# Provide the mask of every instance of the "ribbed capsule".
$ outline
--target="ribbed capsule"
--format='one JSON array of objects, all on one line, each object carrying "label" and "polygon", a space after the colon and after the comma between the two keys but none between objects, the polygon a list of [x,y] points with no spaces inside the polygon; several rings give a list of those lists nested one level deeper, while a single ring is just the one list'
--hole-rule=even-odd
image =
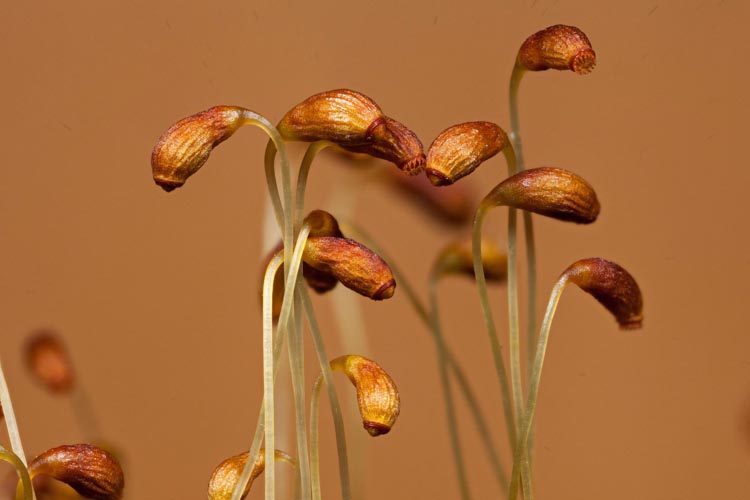
[{"label": "ribbed capsule", "polygon": [[587,74],[594,68],[596,61],[596,55],[587,36],[577,27],[562,25],[554,25],[535,33],[526,39],[519,50],[517,64],[525,69],[532,71],[541,71],[549,69],[564,70],[570,70],[579,74]]},{"label": "ribbed capsule", "polygon": [[122,468],[113,456],[100,448],[85,444],[61,446],[51,449],[36,457],[29,465],[29,472],[32,477],[42,474],[49,476],[70,486],[83,497],[94,500],[118,500],[122,498],[124,479]]},{"label": "ribbed capsule", "polygon": [[363,153],[392,162],[404,172],[411,175],[419,173],[424,164],[424,156],[422,144],[414,133],[401,123],[383,114],[379,106],[371,99],[363,94],[347,89],[338,89],[313,95],[294,107],[282,118],[277,127],[284,140],[309,142],[326,140],[352,152]]},{"label": "ribbed capsule", "polygon": [[590,223],[595,221],[600,212],[600,205],[594,189],[581,177],[566,170],[550,167],[543,167],[522,171],[504,180],[489,193],[482,202],[482,206],[510,206],[560,220],[581,223]]},{"label": "ribbed capsule", "polygon": [[589,258],[580,260],[571,265],[562,275],[569,281],[577,285],[583,290],[591,295],[613,314],[619,325],[623,329],[638,329],[642,327],[643,313],[643,301],[641,292],[637,283],[630,273],[616,263],[599,258]]},{"label": "ribbed capsule", "polygon": [[166,191],[170,191],[181,186],[205,164],[214,148],[229,137],[246,122],[244,114],[249,110],[234,106],[217,106],[178,121],[161,136],[152,152],[151,161],[154,181]]},{"label": "ribbed capsule", "polygon": [[[444,248],[439,254],[434,267],[435,271],[443,275],[450,275],[455,274],[464,275],[474,278],[473,254],[470,242],[453,243]],[[482,263],[486,280],[490,282],[504,282],[507,278],[507,254],[489,240],[482,240],[481,249]]]},{"label": "ribbed capsule", "polygon": [[35,379],[45,386],[50,392],[60,394],[68,393],[73,389],[75,381],[75,375],[72,363],[62,342],[57,334],[47,329],[35,332],[26,344],[25,352],[26,364]]},{"label": "ribbed capsule", "polygon": [[303,253],[303,261],[317,270],[334,277],[345,286],[360,294],[375,300],[389,299],[394,294],[396,284],[391,269],[384,260],[375,253],[351,239],[334,237],[315,237],[308,240]]},{"label": "ribbed capsule", "polygon": [[377,436],[388,433],[396,422],[400,412],[400,400],[398,390],[393,380],[379,364],[367,358],[357,355],[347,355],[334,359],[330,364],[332,369],[344,372],[356,388],[358,404],[364,427],[370,435]]},{"label": "ribbed capsule", "polygon": [[430,181],[436,186],[444,186],[452,184],[461,178],[471,173],[483,162],[494,156],[504,148],[508,142],[506,133],[496,124],[483,121],[476,121],[455,125],[442,132],[433,142],[430,146],[427,155],[425,172]]},{"label": "ribbed capsule", "polygon": [[367,141],[372,124],[384,117],[380,108],[373,100],[361,93],[347,89],[336,89],[311,96],[288,111],[276,127],[285,140],[312,142],[322,140],[330,141],[342,147],[358,145]]},{"label": "ribbed capsule", "polygon": [[[249,452],[247,452],[234,456],[220,463],[214,471],[209,481],[208,490],[208,500],[230,500],[237,485],[242,472],[248,459]],[[265,450],[261,448],[252,468],[248,482],[241,496],[244,499],[247,495],[255,479],[265,471]],[[291,464],[295,463],[294,459],[282,451],[275,450],[275,459],[285,461]]]}]

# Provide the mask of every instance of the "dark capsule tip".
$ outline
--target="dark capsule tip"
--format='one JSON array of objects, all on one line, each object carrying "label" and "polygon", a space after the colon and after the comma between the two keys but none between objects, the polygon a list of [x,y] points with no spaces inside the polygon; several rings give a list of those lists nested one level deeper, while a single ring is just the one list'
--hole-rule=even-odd
[{"label": "dark capsule tip", "polygon": [[363,426],[368,433],[372,436],[375,437],[389,433],[392,428],[382,423],[369,421],[364,421]]},{"label": "dark capsule tip", "polygon": [[395,280],[391,279],[385,283],[373,294],[372,299],[375,300],[382,300],[391,298],[394,294],[396,285]]},{"label": "dark capsule tip", "polygon": [[424,170],[427,177],[433,185],[437,187],[446,186],[452,184],[449,178],[443,173],[431,168]]},{"label": "dark capsule tip", "polygon": [[165,192],[170,192],[182,186],[185,183],[176,181],[158,178],[154,178],[155,183],[162,188]]}]

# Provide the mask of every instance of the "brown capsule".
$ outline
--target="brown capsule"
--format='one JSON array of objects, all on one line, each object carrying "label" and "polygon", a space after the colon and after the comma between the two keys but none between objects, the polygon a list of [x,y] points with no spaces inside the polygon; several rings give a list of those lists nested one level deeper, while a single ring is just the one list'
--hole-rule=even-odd
[{"label": "brown capsule", "polygon": [[233,106],[216,106],[181,120],[168,129],[159,139],[152,153],[151,160],[154,181],[166,191],[170,191],[183,185],[189,177],[195,173],[206,163],[212,150],[219,144],[227,139],[240,127],[247,122],[245,114],[249,110]]},{"label": "brown capsule", "polygon": [[380,108],[373,100],[361,93],[347,89],[336,89],[311,96],[291,109],[276,126],[284,140],[313,142],[323,140],[329,141],[343,147],[362,144],[367,141],[373,123],[382,119],[383,114]]},{"label": "brown capsule", "polygon": [[[208,500],[227,500],[231,499],[240,477],[248,458],[249,453],[245,452],[241,454],[230,458],[217,465],[210,479],[208,489]],[[247,484],[241,498],[246,497],[255,479],[265,471],[265,449],[260,449],[252,470]],[[285,461],[293,465],[295,464],[294,459],[285,453],[275,449],[275,459]]]},{"label": "brown capsule", "polygon": [[614,315],[621,329],[638,329],[642,327],[643,313],[642,315],[643,303],[642,294],[637,283],[630,273],[616,263],[599,258],[589,258],[580,260],[571,265],[563,274],[569,281],[574,283],[597,300],[609,311]]},{"label": "brown capsule", "polygon": [[120,465],[114,457],[100,448],[85,444],[61,446],[51,449],[36,457],[29,465],[29,472],[32,477],[42,474],[49,476],[70,486],[83,497],[94,500],[118,500],[122,498],[124,483],[124,476]]},{"label": "brown capsule", "polygon": [[519,50],[517,61],[518,65],[530,71],[541,71],[549,69],[564,70],[570,70],[581,75],[589,73],[594,67],[596,62],[596,56],[586,35],[577,27],[562,25],[554,25],[538,32],[526,39]]},{"label": "brown capsule", "polygon": [[376,362],[358,355],[347,355],[334,359],[330,364],[332,369],[344,372],[356,388],[358,404],[364,427],[370,435],[377,436],[388,433],[396,422],[400,412],[400,400],[398,390],[392,378]]},{"label": "brown capsule", "polygon": [[47,329],[38,331],[27,341],[25,352],[27,366],[36,379],[44,385],[50,392],[60,394],[68,393],[74,388],[75,376],[72,363],[58,335]]},{"label": "brown capsule", "polygon": [[303,261],[317,270],[334,277],[345,286],[360,294],[375,300],[382,300],[392,297],[396,284],[391,270],[384,260],[370,250],[351,239],[332,237],[317,237],[308,239],[303,255]]},{"label": "brown capsule", "polygon": [[464,123],[452,126],[441,133],[433,142],[428,150],[425,171],[428,178],[436,186],[444,186],[452,184],[461,178],[471,173],[482,163],[502,151],[508,142],[506,133],[497,125],[490,122],[479,121]]},{"label": "brown capsule", "polygon": [[482,202],[482,206],[510,206],[560,220],[581,223],[593,223],[600,213],[600,205],[594,190],[583,178],[571,172],[559,168],[543,167],[522,171],[504,180],[489,193]]},{"label": "brown capsule", "polygon": [[414,132],[401,123],[385,115],[379,122],[373,124],[367,142],[360,145],[346,146],[348,150],[358,153],[362,153],[394,163],[398,168],[408,175],[417,175],[423,170],[425,163],[425,157],[422,144]]},{"label": "brown capsule", "polygon": [[[457,274],[467,275],[473,278],[474,274],[473,258],[471,242],[466,243],[454,243],[447,246],[439,255],[435,265],[435,271],[442,275]],[[507,278],[507,254],[489,240],[482,240],[482,262],[486,280],[496,282],[504,282]]]},{"label": "brown capsule", "polygon": [[324,140],[356,153],[363,153],[392,162],[407,174],[413,175],[420,172],[425,160],[422,144],[414,133],[402,124],[384,115],[381,109],[373,100],[361,93],[346,89],[339,89],[313,95],[293,108],[282,118],[277,127],[284,140],[305,141],[310,142]]}]

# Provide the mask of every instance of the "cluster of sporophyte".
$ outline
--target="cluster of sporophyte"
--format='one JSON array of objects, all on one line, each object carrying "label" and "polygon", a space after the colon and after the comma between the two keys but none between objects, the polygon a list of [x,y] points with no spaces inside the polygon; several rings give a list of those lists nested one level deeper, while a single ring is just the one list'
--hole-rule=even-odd
[{"label": "cluster of sporophyte", "polygon": [[[450,381],[453,377],[470,410],[501,491],[514,500],[520,491],[525,499],[533,498],[530,439],[542,368],[552,320],[562,291],[569,282],[577,285],[608,308],[622,328],[639,328],[642,320],[642,298],[634,278],[618,264],[599,258],[581,259],[566,269],[555,285],[538,335],[536,331],[536,258],[531,214],[582,224],[595,222],[601,207],[592,185],[572,171],[551,167],[525,169],[519,132],[518,88],[526,72],[554,69],[584,74],[592,70],[596,56],[586,35],[576,27],[556,25],[533,34],[520,47],[510,81],[510,135],[493,122],[479,121],[452,126],[436,137],[425,156],[421,142],[405,125],[386,115],[372,99],[356,91],[341,89],[315,94],[292,108],[275,127],[258,113],[236,106],[217,106],[179,121],[163,134],[152,153],[153,180],[168,192],[182,185],[206,163],[213,149],[244,125],[258,125],[270,138],[265,154],[265,170],[269,195],[283,240],[268,259],[261,292],[263,316],[263,402],[249,451],[223,461],[216,469],[209,483],[210,500],[238,500],[246,495],[253,480],[265,470],[265,500],[274,500],[276,492],[274,460],[283,460],[295,468],[295,498],[320,500],[318,418],[319,393],[325,383],[335,426],[342,499],[352,499],[343,420],[331,373],[342,370],[355,386],[364,428],[374,437],[389,432],[400,412],[400,400],[394,381],[375,361],[353,354],[329,359],[307,288],[323,294],[339,284],[375,301],[392,298],[398,284],[424,322],[436,348],[451,447],[462,500],[471,499]],[[353,225],[340,224],[333,215],[317,209],[304,216],[305,188],[314,156],[326,147],[333,147],[390,161],[406,174],[429,180],[436,188],[408,187],[410,193],[424,197],[426,206],[442,207],[440,190],[466,176],[491,157],[503,152],[508,165],[508,177],[491,189],[475,210],[471,245],[451,243],[437,257],[430,276],[427,307],[382,250]],[[508,440],[513,450],[511,478],[506,473],[473,390],[456,356],[444,341],[438,314],[437,286],[441,278],[451,274],[467,274],[476,280],[500,387]],[[294,400],[296,457],[275,449],[275,380],[284,344],[288,351]],[[523,214],[528,268],[528,382],[525,392],[521,380],[522,368],[517,285],[516,218],[519,211]],[[487,280],[508,283],[510,377],[506,370],[486,288]],[[482,224],[489,209],[508,206],[507,255],[482,237]],[[303,315],[317,353],[320,374],[313,387],[308,415],[303,375]],[[285,145],[287,141],[309,141],[294,187]],[[455,213],[456,198],[447,197],[441,213]],[[281,186],[276,177],[276,153],[280,156]],[[345,237],[344,232],[357,234],[359,241]]]},{"label": "cluster of sporophyte", "polygon": [[[124,487],[124,474],[118,459],[102,445],[78,444],[58,446],[50,449],[27,463],[5,378],[0,366],[0,400],[12,450],[0,446],[0,459],[12,465],[18,474],[9,478],[0,494],[5,498],[51,500],[70,499],[121,500]],[[25,349],[25,361],[33,379],[52,394],[70,397],[82,428],[91,442],[100,442],[97,424],[83,388],[77,380],[73,365],[59,336],[50,330],[41,330],[30,336]]]}]

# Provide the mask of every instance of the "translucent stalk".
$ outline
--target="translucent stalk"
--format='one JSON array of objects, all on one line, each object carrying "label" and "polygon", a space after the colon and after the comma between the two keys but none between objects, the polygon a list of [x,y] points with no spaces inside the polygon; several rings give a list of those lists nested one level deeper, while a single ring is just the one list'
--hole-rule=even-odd
[{"label": "translucent stalk", "polygon": [[[307,435],[304,371],[304,353],[301,323],[299,319],[299,304],[295,302],[295,308],[294,312],[297,316],[297,320],[291,329],[288,345],[292,384],[294,396],[295,416],[295,425],[297,440],[297,447],[300,464],[299,470],[302,498],[309,498],[310,492],[310,470]],[[295,250],[295,259],[299,248],[304,249],[310,230],[309,226],[304,225],[300,231]],[[292,270],[299,279],[298,268]],[[306,286],[298,281],[297,286]],[[298,257],[301,258],[301,250]]]},{"label": "translucent stalk", "polygon": [[[443,395],[448,432],[460,494],[463,500],[471,500],[471,494],[467,478],[464,460],[460,444],[460,439],[458,433],[458,424],[453,397],[450,386],[448,375],[448,365],[445,340],[442,334],[442,330],[440,325],[437,295],[437,284],[439,277],[439,272],[433,271],[430,276],[428,287],[430,310],[430,326],[432,330],[437,350],[438,365],[440,382]],[[486,435],[485,439],[490,438]]]},{"label": "translucent stalk", "polygon": [[339,472],[342,500],[351,500],[351,491],[345,431],[341,410],[334,384],[331,370],[323,341],[309,296],[308,290],[304,287],[299,287],[297,291],[304,309],[319,362],[323,378],[326,385],[334,423],[339,465]]},{"label": "translucent stalk", "polygon": [[514,451],[514,462],[508,499],[515,500],[518,493],[520,470],[519,466],[527,452],[528,441],[538,397],[538,393],[543,365],[552,321],[562,293],[567,283],[567,277],[563,276],[558,281],[553,289],[542,324],[540,331],[532,373],[529,384],[525,414],[521,424],[519,439]]},{"label": "translucent stalk", "polygon": [[[448,365],[468,406],[478,434],[486,452],[487,458],[495,472],[495,476],[502,491],[507,491],[508,481],[496,448],[489,438],[491,432],[482,412],[479,402],[463,369],[449,346],[445,344],[445,351]],[[411,284],[395,263],[382,248],[374,242],[364,230],[348,224],[347,231],[357,233],[357,239],[363,242],[389,263],[399,290],[403,291],[415,311],[426,327],[434,342],[438,341],[432,328],[430,318],[427,309],[419,298]]]},{"label": "translucent stalk", "polygon": [[[7,383],[2,366],[0,361],[0,406],[3,411],[7,430],[13,452],[22,463],[23,467],[27,469],[28,465],[22,443]],[[35,499],[35,494],[32,488],[30,488],[32,498]]]},{"label": "translucent stalk", "polygon": [[31,480],[26,466],[16,454],[6,449],[0,444],[0,460],[4,461],[12,465],[17,471],[20,478],[23,496],[23,500],[32,500],[33,490]]},{"label": "translucent stalk", "polygon": [[318,153],[327,147],[335,145],[327,141],[316,141],[309,145],[303,158],[297,178],[295,217],[295,221],[301,221],[303,217],[304,207],[304,202],[307,183],[309,173],[313,160]]},{"label": "translucent stalk", "polygon": [[321,500],[320,477],[319,437],[319,398],[323,380],[320,374],[316,379],[312,391],[311,397],[310,420],[310,428],[311,478],[312,500]]},{"label": "translucent stalk", "polygon": [[[523,211],[527,268],[527,358],[528,366],[527,375],[530,376],[535,354],[534,347],[536,343],[537,279],[536,250],[532,213]],[[517,156],[517,165],[518,171],[524,170],[525,165],[522,142],[520,132],[520,116],[518,106],[518,93],[521,81],[526,71],[522,66],[515,64],[511,75],[509,92],[510,126],[511,124],[510,138]],[[533,441],[533,427],[530,431],[530,441]],[[528,460],[530,463],[531,453],[528,453]]]}]

